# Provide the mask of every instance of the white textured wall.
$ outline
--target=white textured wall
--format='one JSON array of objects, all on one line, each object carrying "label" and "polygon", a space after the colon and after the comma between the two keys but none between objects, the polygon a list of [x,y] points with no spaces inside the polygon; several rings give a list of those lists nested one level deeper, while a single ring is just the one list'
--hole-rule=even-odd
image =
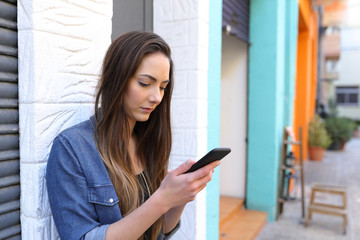
[{"label": "white textured wall", "polygon": [[106,50],[110,43],[112,23],[112,0],[18,0],[19,83],[19,104],[20,114],[21,208],[22,240],[58,239],[49,207],[44,179],[47,159],[52,141],[60,131],[76,123],[88,118],[93,111],[94,94],[103,57]]},{"label": "white textured wall", "polygon": [[[196,160],[206,153],[207,147],[207,87],[209,22],[209,2],[206,0],[154,0],[154,32],[162,36],[171,45],[175,67],[175,85],[172,103],[172,117],[173,137],[174,141],[171,159],[171,168],[175,168],[189,158]],[[198,195],[196,200],[187,206],[182,217],[182,226],[180,230],[174,237],[174,239],[185,240],[206,239],[206,195],[204,190]]]}]

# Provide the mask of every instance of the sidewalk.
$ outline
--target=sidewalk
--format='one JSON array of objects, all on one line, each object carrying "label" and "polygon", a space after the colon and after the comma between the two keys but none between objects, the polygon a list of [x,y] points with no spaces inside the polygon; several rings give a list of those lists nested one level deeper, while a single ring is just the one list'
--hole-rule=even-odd
[{"label": "sidewalk", "polygon": [[[305,185],[305,207],[307,208],[310,197],[312,183],[320,183],[336,185],[343,185],[347,187],[347,200],[348,218],[347,235],[342,234],[342,225],[343,221],[341,217],[319,214],[314,213],[307,229],[304,226],[304,220],[301,216],[301,205],[300,201],[290,202],[285,203],[283,213],[276,222],[267,223],[256,240],[351,240],[356,240],[360,239],[360,138],[354,138],[346,144],[344,151],[327,151],[322,162],[307,161],[304,163]],[[321,201],[341,204],[341,199],[336,197],[329,197],[329,195],[320,195]],[[299,186],[297,189],[297,196],[300,196]]]}]

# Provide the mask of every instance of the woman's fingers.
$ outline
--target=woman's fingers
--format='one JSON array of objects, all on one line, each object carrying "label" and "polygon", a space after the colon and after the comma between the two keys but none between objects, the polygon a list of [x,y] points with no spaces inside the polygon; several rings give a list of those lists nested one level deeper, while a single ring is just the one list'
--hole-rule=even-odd
[{"label": "woman's fingers", "polygon": [[169,172],[167,176],[162,183],[160,187],[165,194],[163,199],[167,201],[171,207],[185,204],[195,199],[196,195],[203,189],[206,187],[207,183],[211,180],[214,169],[216,167],[219,165],[220,161],[216,161],[207,165],[202,168],[190,173],[184,174],[195,162],[191,160],[188,160],[175,169]]},{"label": "woman's fingers", "polygon": [[188,160],[187,161],[183,163],[175,169],[173,170],[172,171],[173,174],[178,175],[182,174],[191,168],[191,166],[196,162],[190,159]]},{"label": "woman's fingers", "polygon": [[196,184],[197,186],[198,191],[197,189],[198,193],[199,192],[204,188],[206,187],[207,183],[211,181],[213,172],[213,170],[211,170],[208,174],[201,178],[197,180]]},{"label": "woman's fingers", "polygon": [[193,178],[196,179],[202,178],[203,177],[207,175],[212,171],[218,166],[219,166],[220,162],[221,161],[217,160],[195,171],[196,172],[191,173]]}]

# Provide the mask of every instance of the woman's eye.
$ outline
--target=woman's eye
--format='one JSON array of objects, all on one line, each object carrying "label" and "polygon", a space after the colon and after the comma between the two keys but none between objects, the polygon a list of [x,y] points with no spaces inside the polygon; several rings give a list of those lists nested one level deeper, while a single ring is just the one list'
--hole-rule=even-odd
[{"label": "woman's eye", "polygon": [[160,90],[165,91],[166,89],[166,87],[160,87]]},{"label": "woman's eye", "polygon": [[150,84],[145,83],[138,81],[140,82],[138,82],[140,86],[145,87],[149,86]]}]

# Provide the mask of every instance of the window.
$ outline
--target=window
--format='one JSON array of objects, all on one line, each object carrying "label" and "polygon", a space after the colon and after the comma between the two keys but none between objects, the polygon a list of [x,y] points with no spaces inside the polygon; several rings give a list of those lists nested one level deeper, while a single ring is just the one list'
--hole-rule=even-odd
[{"label": "window", "polygon": [[348,105],[357,106],[359,103],[359,87],[336,87],[336,99],[337,105]]},{"label": "window", "polygon": [[331,59],[327,59],[326,62],[326,72],[327,74],[331,74],[338,73],[339,72],[338,65],[338,60]]}]

